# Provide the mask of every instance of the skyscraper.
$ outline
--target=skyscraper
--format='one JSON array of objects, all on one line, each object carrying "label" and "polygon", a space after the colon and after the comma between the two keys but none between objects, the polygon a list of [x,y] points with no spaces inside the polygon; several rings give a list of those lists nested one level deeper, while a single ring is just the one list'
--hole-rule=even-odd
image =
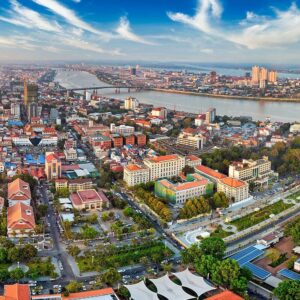
[{"label": "skyscraper", "polygon": [[272,83],[278,82],[277,81],[277,71],[271,70],[270,72],[269,70],[268,77],[268,81]]},{"label": "skyscraper", "polygon": [[257,66],[253,66],[252,69],[252,83],[254,84],[258,84],[259,82],[260,72],[260,68]]},{"label": "skyscraper", "polygon": [[24,104],[26,108],[27,108],[30,103],[37,103],[38,97],[38,86],[35,84],[31,84],[25,81],[24,84]]}]

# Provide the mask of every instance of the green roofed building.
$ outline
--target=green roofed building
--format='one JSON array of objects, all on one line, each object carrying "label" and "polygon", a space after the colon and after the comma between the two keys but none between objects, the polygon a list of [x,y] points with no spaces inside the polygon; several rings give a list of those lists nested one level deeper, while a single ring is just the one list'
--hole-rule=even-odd
[{"label": "green roofed building", "polygon": [[204,195],[211,195],[213,192],[214,184],[207,179],[198,174],[189,174],[185,179],[186,181],[182,183],[173,183],[166,179],[159,180],[155,182],[155,196],[162,198],[171,202],[175,204],[182,204],[186,202],[186,200]]}]

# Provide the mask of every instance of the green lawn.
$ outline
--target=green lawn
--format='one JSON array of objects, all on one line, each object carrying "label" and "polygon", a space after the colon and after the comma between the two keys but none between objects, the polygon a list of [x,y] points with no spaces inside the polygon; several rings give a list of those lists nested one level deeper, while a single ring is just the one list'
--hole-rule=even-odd
[{"label": "green lawn", "polygon": [[287,197],[287,199],[292,199],[298,202],[300,202],[300,199],[296,199],[299,197],[300,197],[300,191],[297,192]]},{"label": "green lawn", "polygon": [[282,201],[284,200],[281,200],[260,210],[256,212],[254,212],[243,217],[230,222],[232,225],[236,226],[239,231],[246,229],[255,225],[268,219],[271,214],[277,215],[278,214],[292,206],[294,205],[292,204],[287,204]]},{"label": "green lawn", "polygon": [[111,267],[116,267],[116,268],[133,264],[140,263],[140,258],[146,258],[152,261],[159,262],[172,255],[172,251],[164,246],[163,242],[152,242],[141,245],[135,245],[119,248],[114,249],[108,252],[104,249],[100,251],[88,251],[82,256],[76,258],[77,263],[79,268],[81,272],[97,271],[101,271]]},{"label": "green lawn", "polygon": [[226,230],[222,229],[222,226],[218,226],[218,228],[213,232],[212,232],[210,236],[213,237],[217,237],[222,238],[222,239],[227,237],[233,234],[235,232],[224,231]]}]

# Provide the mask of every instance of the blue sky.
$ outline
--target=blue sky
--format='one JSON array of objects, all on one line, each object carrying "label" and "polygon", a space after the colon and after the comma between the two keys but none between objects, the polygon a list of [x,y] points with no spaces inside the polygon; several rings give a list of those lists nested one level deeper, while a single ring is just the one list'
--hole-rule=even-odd
[{"label": "blue sky", "polygon": [[298,63],[300,46],[300,0],[152,0],[0,0],[0,61],[25,60],[110,60],[211,62],[260,63]]}]

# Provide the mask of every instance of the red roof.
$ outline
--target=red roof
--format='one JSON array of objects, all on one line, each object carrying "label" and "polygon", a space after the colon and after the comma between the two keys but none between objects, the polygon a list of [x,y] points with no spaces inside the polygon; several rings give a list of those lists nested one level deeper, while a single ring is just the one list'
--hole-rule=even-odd
[{"label": "red roof", "polygon": [[31,194],[30,187],[28,183],[19,178],[8,184],[8,199],[12,200],[19,201],[31,200]]},{"label": "red roof", "polygon": [[218,179],[227,178],[227,176],[219,172],[205,166],[201,165],[200,166],[196,166],[196,169],[202,173],[203,173],[209,176],[210,177],[214,177],[212,178]]},{"label": "red roof", "polygon": [[241,300],[245,299],[236,294],[228,290],[225,291],[211,297],[206,298],[206,300]]},{"label": "red roof", "polygon": [[240,187],[245,186],[245,182],[232,178],[228,177],[222,179],[219,181],[231,187],[236,188]]},{"label": "red roof", "polygon": [[35,227],[35,219],[32,207],[24,204],[25,203],[18,203],[8,208],[7,215],[7,228],[13,229],[34,229]]},{"label": "red roof", "polygon": [[165,161],[178,159],[178,155],[174,154],[170,155],[160,156],[153,157],[155,158],[149,159],[153,162],[157,162],[157,163]]},{"label": "red roof", "polygon": [[88,190],[81,190],[71,194],[70,198],[73,204],[78,206],[86,203],[96,202],[100,201],[104,201],[105,202],[109,200],[107,198],[102,191],[97,191],[94,189],[90,189]]},{"label": "red roof", "polygon": [[57,155],[54,153],[50,153],[52,154],[49,154],[46,156],[46,160],[49,164],[52,160],[58,160],[59,159]]},{"label": "red roof", "polygon": [[4,288],[4,296],[0,296],[0,300],[30,300],[30,290],[28,285],[24,284],[17,284],[19,283],[12,285],[5,285]]}]

